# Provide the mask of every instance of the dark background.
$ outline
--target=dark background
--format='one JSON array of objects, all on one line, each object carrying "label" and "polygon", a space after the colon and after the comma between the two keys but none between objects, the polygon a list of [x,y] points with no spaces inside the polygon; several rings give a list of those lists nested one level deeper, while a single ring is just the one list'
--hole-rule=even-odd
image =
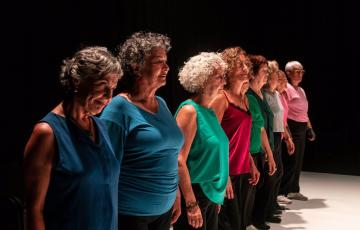
[{"label": "dark background", "polygon": [[282,69],[288,60],[298,60],[303,64],[306,71],[302,84],[307,94],[310,105],[309,114],[317,137],[316,141],[307,145],[304,166],[304,170],[321,172],[360,175],[360,148],[358,131],[360,127],[358,101],[358,88],[357,81],[359,76],[358,57],[359,27],[357,18],[359,13],[354,5],[343,1],[320,2],[295,0],[291,1],[195,1],[190,2],[175,0],[162,1],[148,0],[131,0],[95,3],[68,1],[37,3],[31,2],[26,5],[14,6],[14,12],[11,17],[3,17],[2,24],[4,29],[2,49],[7,52],[1,54],[5,60],[2,64],[2,126],[0,176],[0,195],[16,195],[21,197],[22,188],[21,163],[23,149],[35,123],[61,101],[61,92],[57,82],[61,62],[65,57],[69,57],[81,47],[89,45],[103,45],[114,51],[117,45],[132,33],[141,30],[163,33],[171,37],[173,49],[169,52],[169,65],[171,69],[166,87],[159,90],[159,95],[163,96],[173,112],[181,101],[185,100],[187,96],[177,81],[178,70],[187,58],[201,51],[218,51],[230,46],[239,45],[252,54],[261,54],[270,59],[277,59]]}]

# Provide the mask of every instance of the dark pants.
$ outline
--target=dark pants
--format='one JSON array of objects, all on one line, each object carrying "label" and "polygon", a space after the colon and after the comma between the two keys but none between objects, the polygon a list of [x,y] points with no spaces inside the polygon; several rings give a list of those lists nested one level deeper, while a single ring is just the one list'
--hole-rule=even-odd
[{"label": "dark pants", "polygon": [[284,171],[283,180],[282,178],[280,193],[286,195],[289,193],[293,193],[300,192],[299,179],[300,181],[300,175],[303,163],[304,151],[305,153],[306,134],[307,122],[298,122],[288,119],[288,125],[293,138],[293,140],[295,147],[295,151],[293,155],[288,155],[287,151],[283,151],[282,155],[283,159]]},{"label": "dark pants", "polygon": [[264,154],[260,153],[256,153],[258,154],[252,154],[252,156],[254,163],[258,170],[260,174],[260,178],[258,184],[255,186],[251,186],[249,187],[248,196],[248,201],[249,203],[247,208],[249,209],[244,213],[247,215],[246,218],[245,216],[247,225],[253,224],[252,223],[252,216],[254,208],[256,193],[257,189],[262,187],[264,183],[264,169],[265,161]]},{"label": "dark pants", "polygon": [[273,151],[274,159],[276,164],[277,170],[273,176],[275,177],[275,185],[274,192],[272,195],[272,206],[268,214],[270,217],[275,209],[276,209],[277,205],[277,196],[279,193],[281,182],[283,175],[283,166],[281,153],[282,151],[282,144],[281,133],[277,132],[274,132],[274,153]]},{"label": "dark pants", "polygon": [[248,223],[246,217],[250,215],[248,213],[249,199],[249,189],[251,185],[249,183],[249,179],[251,176],[250,172],[246,174],[242,174],[229,177],[231,178],[234,195],[234,199],[229,199],[225,198],[224,203],[221,208],[219,215],[219,230],[245,230]]},{"label": "dark pants", "polygon": [[119,220],[118,229],[121,230],[127,229],[136,230],[168,230],[170,229],[170,225],[172,213],[172,209],[169,210],[169,211],[161,215],[153,216],[133,216],[119,215]]},{"label": "dark pants", "polygon": [[[203,224],[201,228],[197,228],[197,230],[217,230],[218,228],[218,220],[217,205],[208,199],[198,184],[192,184],[192,188],[197,201],[199,202],[199,207],[200,207],[203,220]],[[195,229],[190,224],[189,226],[188,221],[185,201],[183,197],[182,196],[181,205],[181,214],[179,218],[175,224],[173,225],[173,229],[176,230],[191,230]]]},{"label": "dark pants", "polygon": [[[268,163],[264,162],[263,167],[263,168],[260,173],[263,178],[263,185],[257,187],[256,191],[254,204],[252,216],[252,223],[255,224],[260,224],[265,223],[266,218],[271,211],[273,206],[272,198],[275,190],[275,186],[277,178],[276,176],[270,176],[269,174],[269,170]],[[259,166],[260,168],[260,163]]]}]

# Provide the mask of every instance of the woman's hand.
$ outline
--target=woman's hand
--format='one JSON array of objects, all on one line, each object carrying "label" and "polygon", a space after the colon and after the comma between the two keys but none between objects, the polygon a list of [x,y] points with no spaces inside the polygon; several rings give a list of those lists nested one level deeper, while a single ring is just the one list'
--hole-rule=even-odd
[{"label": "woman's hand", "polygon": [[199,228],[202,227],[203,223],[203,220],[200,208],[197,202],[193,202],[193,204],[191,204],[187,205],[186,209],[188,221],[189,225],[190,225],[195,228]]},{"label": "woman's hand", "polygon": [[173,206],[172,211],[171,224],[174,224],[177,220],[181,214],[181,196],[179,190],[179,189],[177,190],[176,199]]},{"label": "woman's hand", "polygon": [[234,199],[234,195],[232,183],[230,177],[228,177],[228,181],[227,183],[225,197],[228,199]]}]

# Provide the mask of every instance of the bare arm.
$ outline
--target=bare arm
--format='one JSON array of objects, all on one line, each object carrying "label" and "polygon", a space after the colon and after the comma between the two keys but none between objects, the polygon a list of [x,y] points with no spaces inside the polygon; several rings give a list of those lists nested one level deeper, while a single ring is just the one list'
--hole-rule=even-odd
[{"label": "bare arm", "polygon": [[180,151],[178,159],[179,169],[179,184],[181,192],[184,197],[186,206],[192,205],[194,207],[186,210],[189,224],[195,228],[202,227],[203,221],[200,209],[196,203],[196,198],[192,189],[190,177],[187,165],[187,160],[190,149],[194,138],[196,133],[197,127],[196,117],[197,117],[195,108],[191,105],[184,105],[180,110],[177,115],[176,120],[179,127],[181,129],[184,136],[184,145]]},{"label": "bare arm", "polygon": [[38,123],[34,128],[33,132],[26,146],[24,154],[24,172],[25,194],[25,200],[27,212],[27,230],[44,230],[45,226],[43,216],[43,211],[45,199],[49,184],[51,171],[53,166],[55,153],[54,142],[55,144],[52,128],[46,123]]},{"label": "bare arm", "polygon": [[294,153],[295,149],[295,145],[294,145],[290,131],[287,125],[286,126],[284,130],[284,138],[287,148],[289,156],[290,155],[292,155]]}]

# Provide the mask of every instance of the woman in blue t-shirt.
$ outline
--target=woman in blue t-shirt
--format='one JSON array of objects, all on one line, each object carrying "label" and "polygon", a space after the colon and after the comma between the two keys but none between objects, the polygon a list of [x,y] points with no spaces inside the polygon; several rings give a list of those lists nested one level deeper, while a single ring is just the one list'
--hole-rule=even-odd
[{"label": "woman in blue t-shirt", "polygon": [[166,77],[169,70],[167,63],[167,53],[170,49],[170,39],[166,36],[154,33],[137,32],[132,35],[121,45],[119,55],[124,71],[124,76],[120,83],[121,87],[120,92],[105,109],[100,117],[107,125],[114,150],[121,163],[121,169],[119,181],[119,229],[140,229],[168,230],[171,223],[175,222],[180,214],[180,195],[178,191],[178,166],[177,159],[179,151],[183,143],[183,136],[164,100],[156,95],[156,91],[166,84]]}]

